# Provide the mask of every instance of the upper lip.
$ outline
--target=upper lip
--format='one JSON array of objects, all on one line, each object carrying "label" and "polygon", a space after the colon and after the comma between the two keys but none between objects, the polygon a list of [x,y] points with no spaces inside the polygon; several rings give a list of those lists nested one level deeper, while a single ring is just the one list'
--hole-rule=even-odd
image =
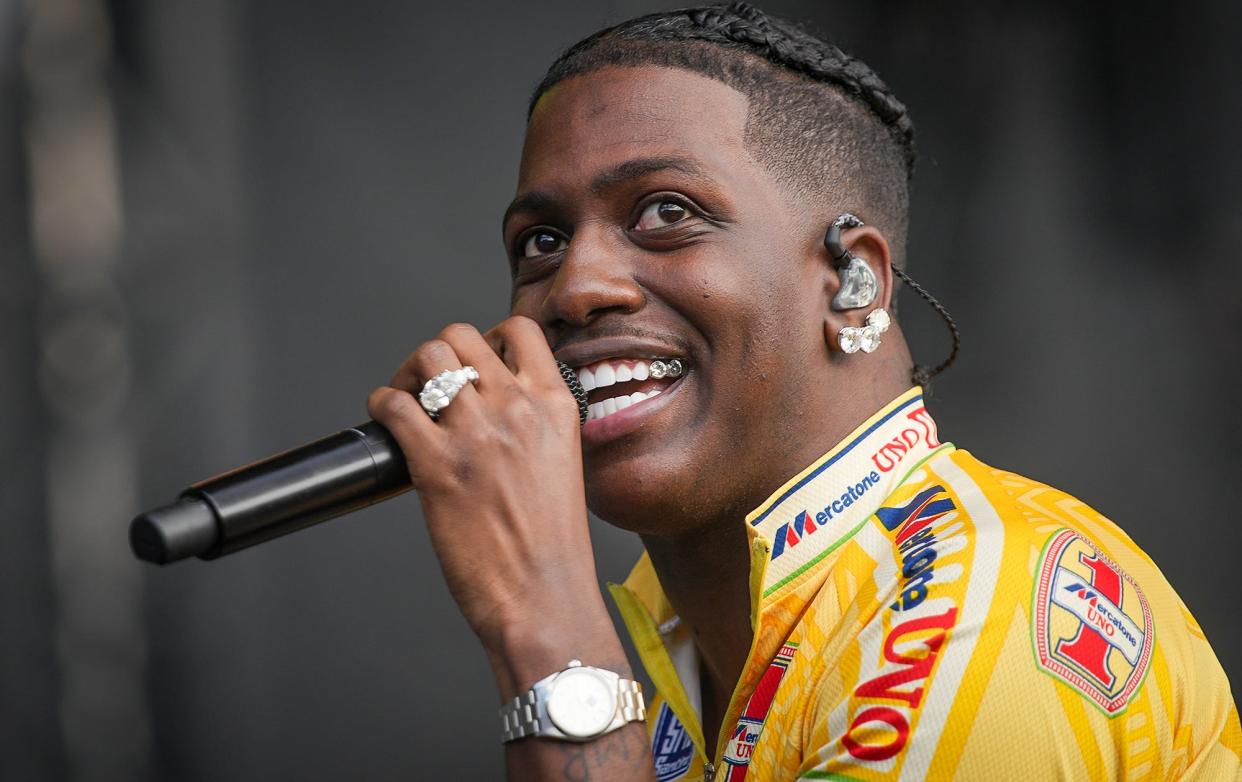
[{"label": "upper lip", "polygon": [[684,352],[677,348],[652,341],[638,340],[628,337],[594,339],[571,345],[557,350],[554,354],[556,359],[576,369],[607,359],[631,358],[635,359],[684,358]]}]

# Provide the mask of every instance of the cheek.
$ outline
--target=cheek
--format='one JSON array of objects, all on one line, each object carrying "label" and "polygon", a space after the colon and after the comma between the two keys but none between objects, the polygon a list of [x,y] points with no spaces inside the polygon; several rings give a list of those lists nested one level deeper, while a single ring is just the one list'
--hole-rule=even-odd
[{"label": "cheek", "polygon": [[817,363],[823,352],[822,324],[813,281],[800,271],[796,255],[766,255],[754,250],[748,257],[739,254],[696,269],[699,273],[686,278],[679,290],[686,292],[675,305],[704,337],[708,348],[703,390],[707,398],[703,411],[713,420],[703,422],[703,431],[717,448],[723,443],[743,444],[748,450],[771,438],[773,421],[788,420],[787,411],[805,407],[817,381]]},{"label": "cheek", "polygon": [[543,295],[541,286],[532,285],[524,285],[511,290],[510,303],[510,315],[522,315],[539,321],[540,305]]},{"label": "cheek", "polygon": [[711,373],[721,380],[731,373],[741,379],[750,373],[766,371],[764,367],[802,337],[796,333],[805,322],[806,285],[776,258],[752,250],[726,253],[718,250],[677,267],[678,279],[669,289],[675,293],[670,305],[682,314],[704,338],[709,350],[708,361],[723,362],[725,373]]}]

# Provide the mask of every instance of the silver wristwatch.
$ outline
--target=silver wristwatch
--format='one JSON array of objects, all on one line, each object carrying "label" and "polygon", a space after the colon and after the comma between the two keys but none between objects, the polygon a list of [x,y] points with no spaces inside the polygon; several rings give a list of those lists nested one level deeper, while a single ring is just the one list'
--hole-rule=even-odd
[{"label": "silver wristwatch", "polygon": [[571,660],[566,668],[535,683],[531,689],[500,708],[502,724],[502,743],[530,736],[581,742],[596,738],[634,721],[645,721],[646,713],[641,686],[638,682],[622,678],[612,671],[583,665],[579,660]]}]

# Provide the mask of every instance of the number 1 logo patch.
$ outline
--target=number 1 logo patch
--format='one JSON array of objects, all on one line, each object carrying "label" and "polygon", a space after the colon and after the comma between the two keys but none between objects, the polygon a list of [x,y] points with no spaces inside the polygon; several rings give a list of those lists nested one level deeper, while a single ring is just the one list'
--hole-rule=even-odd
[{"label": "number 1 logo patch", "polygon": [[1071,530],[1062,530],[1047,544],[1037,574],[1032,615],[1035,655],[1040,668],[1086,695],[1110,717],[1122,712],[1140,687],[1149,665],[1155,639],[1149,603],[1134,580],[1086,538]]}]

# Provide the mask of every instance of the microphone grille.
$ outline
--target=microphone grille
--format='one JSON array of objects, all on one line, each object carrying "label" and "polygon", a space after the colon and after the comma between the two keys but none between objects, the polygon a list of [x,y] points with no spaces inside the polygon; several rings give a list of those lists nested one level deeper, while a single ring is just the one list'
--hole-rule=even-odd
[{"label": "microphone grille", "polygon": [[561,375],[578,404],[579,409],[580,425],[586,423],[588,412],[587,393],[578,380],[576,372],[569,366],[563,362],[557,362]]}]

